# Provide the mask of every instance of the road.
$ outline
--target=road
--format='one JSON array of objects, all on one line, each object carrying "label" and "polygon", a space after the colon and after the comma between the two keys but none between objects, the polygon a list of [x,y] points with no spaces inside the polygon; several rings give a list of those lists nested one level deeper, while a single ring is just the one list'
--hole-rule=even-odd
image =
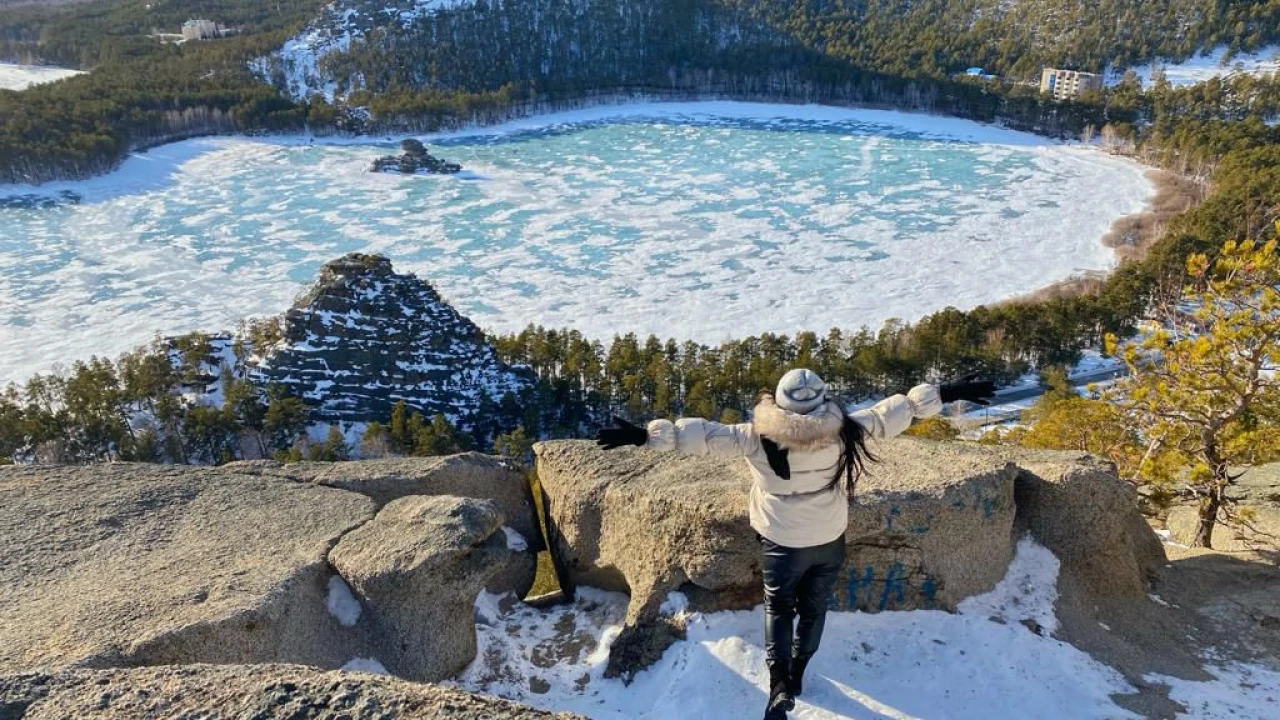
[{"label": "road", "polygon": [[[1074,375],[1069,378],[1074,388],[1081,388],[1096,383],[1123,377],[1128,375],[1128,368],[1122,365],[1117,367],[1109,367]],[[999,406],[1039,397],[1049,389],[1047,385],[1039,385],[998,392],[992,400],[992,406]],[[1002,423],[1020,418],[1022,410],[1016,407],[1002,410],[992,410],[979,415],[975,412],[963,419],[967,423],[976,420],[980,426]]]}]

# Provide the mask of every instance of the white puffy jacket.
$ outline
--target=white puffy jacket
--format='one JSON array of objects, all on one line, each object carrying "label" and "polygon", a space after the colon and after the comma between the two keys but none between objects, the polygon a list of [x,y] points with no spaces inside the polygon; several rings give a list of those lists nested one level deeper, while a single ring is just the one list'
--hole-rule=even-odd
[{"label": "white puffy jacket", "polygon": [[[648,424],[648,447],[660,451],[676,451],[687,454],[746,458],[754,482],[749,497],[750,525],[761,535],[782,546],[800,548],[826,544],[843,535],[848,525],[848,499],[841,483],[824,492],[834,478],[842,451],[840,435],[844,415],[839,405],[831,400],[809,414],[801,415],[778,407],[771,396],[765,396],[755,408],[751,423],[726,425],[699,418],[683,418],[676,421],[656,420]],[[909,428],[913,418],[934,416],[943,408],[936,385],[919,385],[905,395],[896,395],[850,415],[866,430],[868,437],[880,440],[892,438]],[[766,437],[788,451],[791,478],[784,480],[771,471],[760,437]]]}]

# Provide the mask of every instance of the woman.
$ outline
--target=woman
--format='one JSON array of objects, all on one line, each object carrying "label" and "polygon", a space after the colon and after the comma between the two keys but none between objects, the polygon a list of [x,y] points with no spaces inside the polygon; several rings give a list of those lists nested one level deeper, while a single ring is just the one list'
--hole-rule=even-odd
[{"label": "woman", "polygon": [[810,369],[794,369],[782,377],[773,396],[765,394],[754,409],[752,423],[725,425],[698,418],[652,421],[645,430],[615,417],[618,427],[601,429],[596,442],[605,449],[634,445],[689,454],[745,458],[754,481],[749,496],[749,519],[762,544],[766,627],[766,657],[770,678],[770,692],[764,720],[783,720],[801,692],[804,670],[820,644],[828,600],[844,561],[849,499],[866,462],[876,459],[867,451],[866,438],[887,439],[906,431],[914,419],[938,414],[944,403],[964,399],[984,404],[995,388],[991,382],[976,382],[973,376],[940,386],[925,384],[848,415],[827,395],[824,382]]}]

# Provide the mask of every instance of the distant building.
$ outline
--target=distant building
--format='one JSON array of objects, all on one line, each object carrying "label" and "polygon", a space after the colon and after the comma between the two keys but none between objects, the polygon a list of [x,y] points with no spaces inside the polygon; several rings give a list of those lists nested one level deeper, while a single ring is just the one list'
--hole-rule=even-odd
[{"label": "distant building", "polygon": [[184,23],[182,29],[182,38],[187,41],[209,39],[220,37],[221,33],[217,24],[213,21],[201,19],[191,19]]},{"label": "distant building", "polygon": [[989,81],[999,81],[999,76],[987,73],[980,67],[971,67],[962,73],[955,75],[959,78],[968,78]]},{"label": "distant building", "polygon": [[1084,92],[1090,90],[1101,90],[1103,86],[1103,79],[1101,75],[1083,72],[1050,68],[1044,68],[1039,90],[1043,93],[1051,95],[1058,100],[1075,98]]}]

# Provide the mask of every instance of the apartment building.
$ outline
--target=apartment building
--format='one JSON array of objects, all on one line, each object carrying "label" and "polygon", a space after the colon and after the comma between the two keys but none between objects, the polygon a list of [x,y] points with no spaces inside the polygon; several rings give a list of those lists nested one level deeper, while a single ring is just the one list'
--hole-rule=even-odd
[{"label": "apartment building", "polygon": [[1103,79],[1101,75],[1070,70],[1064,70],[1052,68],[1045,68],[1042,73],[1040,88],[1041,93],[1052,95],[1057,100],[1076,98],[1082,93],[1088,90],[1101,90],[1103,85]]}]

